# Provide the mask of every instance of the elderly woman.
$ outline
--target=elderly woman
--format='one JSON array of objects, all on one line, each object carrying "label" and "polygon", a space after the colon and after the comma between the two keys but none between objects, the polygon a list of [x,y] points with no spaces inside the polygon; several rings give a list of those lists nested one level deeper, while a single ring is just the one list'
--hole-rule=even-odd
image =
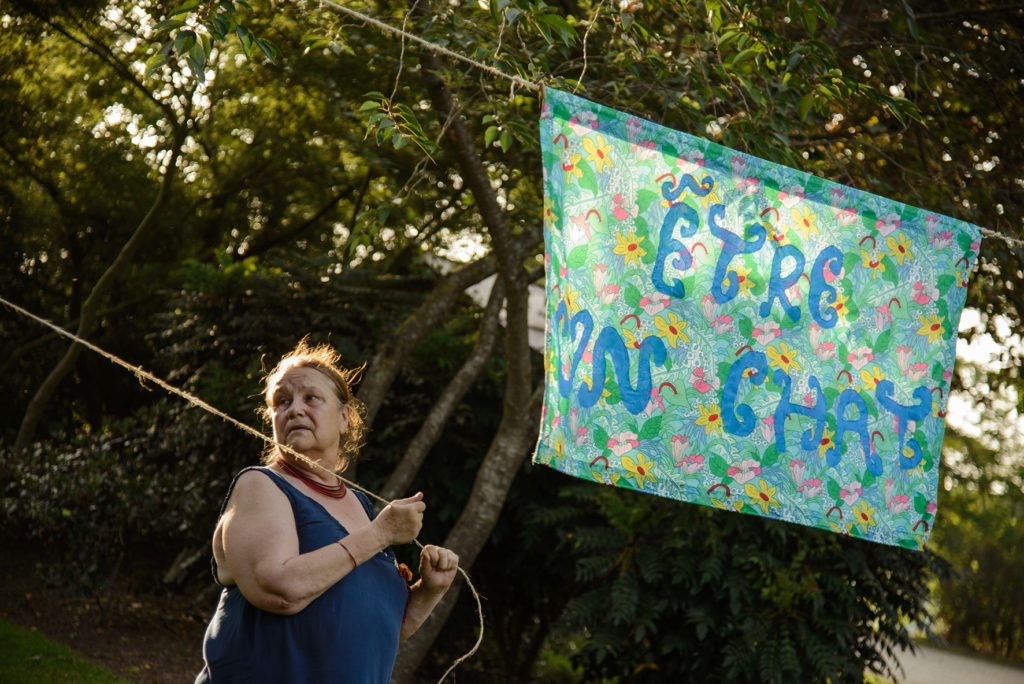
[{"label": "elderly woman", "polygon": [[195,682],[349,682],[361,684],[389,681],[399,643],[421,625],[454,579],[459,559],[449,550],[427,545],[419,555],[420,580],[409,586],[389,546],[412,541],[420,531],[425,504],[421,493],[391,503],[375,517],[366,495],[347,488],[337,475],[360,444],[362,425],[350,384],[355,373],[339,367],[337,354],[328,345],[309,347],[304,340],[266,376],[266,415],[272,424],[274,439],[302,455],[301,459],[277,447],[265,454],[264,467],[247,468],[237,475],[230,488],[213,536],[214,567],[217,579],[225,587],[204,639],[204,667]]}]

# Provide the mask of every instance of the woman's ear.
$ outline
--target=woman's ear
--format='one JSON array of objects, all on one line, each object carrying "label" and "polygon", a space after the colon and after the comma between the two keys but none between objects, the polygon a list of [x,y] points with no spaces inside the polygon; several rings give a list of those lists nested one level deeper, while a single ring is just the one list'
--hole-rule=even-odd
[{"label": "woman's ear", "polygon": [[347,430],[349,423],[351,409],[348,404],[343,404],[340,409],[341,411],[339,434],[343,436]]}]

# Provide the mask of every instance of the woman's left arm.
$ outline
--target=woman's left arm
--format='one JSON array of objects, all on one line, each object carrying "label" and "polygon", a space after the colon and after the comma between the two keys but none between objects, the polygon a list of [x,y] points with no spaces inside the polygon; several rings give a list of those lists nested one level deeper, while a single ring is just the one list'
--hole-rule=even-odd
[{"label": "woman's left arm", "polygon": [[419,567],[420,579],[411,588],[400,634],[401,640],[408,639],[424,622],[448,589],[455,577],[458,567],[458,556],[450,550],[432,545],[427,545],[421,550]]}]

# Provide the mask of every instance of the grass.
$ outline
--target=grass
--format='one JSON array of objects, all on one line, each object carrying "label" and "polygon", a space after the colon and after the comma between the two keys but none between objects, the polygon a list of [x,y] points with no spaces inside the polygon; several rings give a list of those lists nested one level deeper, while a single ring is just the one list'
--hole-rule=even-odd
[{"label": "grass", "polygon": [[36,684],[40,682],[88,684],[127,684],[128,680],[117,677],[107,669],[92,663],[71,649],[51,641],[38,632],[17,626],[0,618],[0,678],[6,684]]}]

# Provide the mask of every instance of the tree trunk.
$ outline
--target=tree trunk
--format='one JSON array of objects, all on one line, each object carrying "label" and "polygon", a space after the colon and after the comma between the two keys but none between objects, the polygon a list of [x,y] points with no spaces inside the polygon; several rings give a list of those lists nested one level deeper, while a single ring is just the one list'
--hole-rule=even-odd
[{"label": "tree trunk", "polygon": [[[167,201],[177,170],[177,163],[186,135],[186,127],[178,125],[174,131],[170,157],[157,195],[147,212],[118,254],[93,287],[82,307],[76,335],[84,339],[92,332],[99,318],[99,308],[108,295],[121,271],[129,264],[142,240],[157,221],[157,217]],[[47,404],[64,378],[73,370],[78,357],[84,348],[80,343],[73,342],[64,355],[39,387],[29,402],[14,443],[14,451],[27,447],[32,440]]]},{"label": "tree trunk", "polygon": [[394,470],[379,495],[386,500],[397,498],[406,492],[422,465],[429,451],[437,441],[444,427],[456,406],[479,375],[491,354],[496,336],[499,314],[505,293],[500,280],[496,279],[479,330],[477,343],[467,359],[443,391],[410,444],[398,466]]},{"label": "tree trunk", "polygon": [[[538,389],[531,402],[530,357],[527,314],[528,283],[521,247],[512,235],[485,168],[451,94],[439,75],[441,65],[433,54],[425,52],[420,55],[424,80],[439,118],[448,122],[446,137],[490,236],[507,297],[506,346],[507,375],[502,419],[480,467],[469,499],[458,520],[446,538],[445,545],[457,553],[464,569],[471,566],[495,525],[514,477],[533,444],[536,435],[537,423],[529,410],[533,401],[540,401],[543,393]],[[400,649],[393,676],[393,682],[411,682],[416,669],[442,629],[460,592],[454,587],[444,598],[421,628]],[[421,0],[412,0],[412,10],[419,18],[429,16],[430,8]]]}]

